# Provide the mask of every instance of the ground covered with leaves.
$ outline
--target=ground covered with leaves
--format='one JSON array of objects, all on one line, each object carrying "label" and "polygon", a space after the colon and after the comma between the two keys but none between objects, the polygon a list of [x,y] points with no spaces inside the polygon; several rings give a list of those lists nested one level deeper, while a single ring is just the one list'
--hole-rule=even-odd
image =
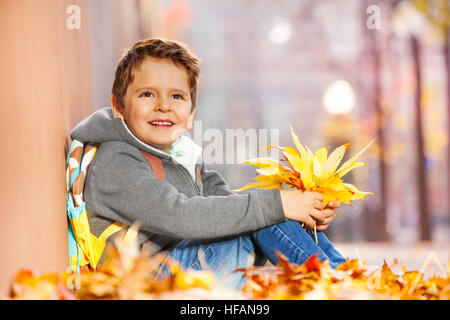
[{"label": "ground covered with leaves", "polygon": [[[301,265],[292,264],[282,255],[278,253],[279,262],[276,266],[254,267],[235,270],[244,273],[247,280],[242,290],[238,291],[223,287],[211,271],[187,271],[160,256],[149,257],[146,250],[139,250],[135,239],[122,237],[117,239],[115,246],[108,246],[105,261],[96,271],[85,270],[77,273],[47,274],[36,276],[29,270],[22,270],[18,272],[11,286],[11,299],[125,299],[129,300],[156,299],[223,299],[227,300],[238,299],[339,299],[350,300],[374,299],[391,300],[395,299],[420,300],[428,300],[433,299],[450,300],[450,265],[445,269],[431,252],[421,269],[409,271],[397,261],[390,265],[385,262],[381,268],[372,269],[358,259],[348,260],[336,269],[332,269],[326,261],[320,261],[315,255]],[[427,278],[424,275],[424,270],[434,258],[440,271]],[[164,278],[160,277],[162,263],[168,263],[171,276]]]}]

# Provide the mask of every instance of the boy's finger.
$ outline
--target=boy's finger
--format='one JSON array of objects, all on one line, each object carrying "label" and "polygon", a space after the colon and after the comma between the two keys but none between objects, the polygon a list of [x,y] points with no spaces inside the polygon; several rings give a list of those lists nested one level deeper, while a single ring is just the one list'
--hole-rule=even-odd
[{"label": "boy's finger", "polygon": [[311,229],[315,227],[316,227],[316,221],[312,218],[310,217],[306,220],[308,221],[305,221],[306,226]]},{"label": "boy's finger", "polygon": [[325,223],[323,224],[317,224],[316,229],[318,231],[324,231],[329,227],[330,223]]},{"label": "boy's finger", "polygon": [[322,210],[324,209],[324,207],[321,201],[318,200],[317,199],[314,203],[313,207],[317,209]]},{"label": "boy's finger", "polygon": [[334,216],[335,214],[335,210],[330,208],[327,208],[323,210],[323,214],[325,218],[329,218]]},{"label": "boy's finger", "polygon": [[335,208],[339,208],[341,204],[339,201],[335,201],[334,203],[333,201],[334,207]]},{"label": "boy's finger", "polygon": [[325,218],[323,212],[323,211],[313,208],[310,212],[310,216],[312,217],[319,222],[323,222]]},{"label": "boy's finger", "polygon": [[320,201],[323,201],[323,195],[321,193],[315,192],[314,191],[315,199],[316,199]]},{"label": "boy's finger", "polygon": [[335,218],[333,216],[325,218],[323,222],[318,222],[317,225],[329,225],[332,221]]},{"label": "boy's finger", "polygon": [[339,208],[341,204],[339,201],[330,201],[327,205],[327,207],[332,208]]}]

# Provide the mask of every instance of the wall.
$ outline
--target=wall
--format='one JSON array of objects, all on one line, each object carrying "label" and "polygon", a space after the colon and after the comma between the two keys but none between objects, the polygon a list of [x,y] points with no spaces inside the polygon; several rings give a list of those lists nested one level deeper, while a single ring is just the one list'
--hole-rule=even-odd
[{"label": "wall", "polygon": [[[22,268],[28,268],[37,273],[54,271],[61,272],[67,267],[67,225],[65,211],[65,145],[72,126],[93,111],[92,98],[87,11],[87,0],[39,0],[1,0],[0,5],[0,39],[2,46],[0,53],[0,92],[1,102],[0,135],[3,141],[0,156],[0,199],[2,206],[0,213],[0,293],[5,296],[15,272]],[[66,11],[67,7],[74,4],[80,8],[81,19],[80,29],[69,30],[66,26],[66,21],[70,15]]]},{"label": "wall", "polygon": [[[149,35],[148,33],[150,22],[154,20],[152,15],[154,11],[153,7],[157,1],[142,1],[130,0],[126,1],[118,0],[88,0],[90,49],[92,66],[93,105],[95,110],[108,106],[110,102],[112,84],[113,83],[116,65],[125,50],[138,40]],[[145,22],[141,26],[141,21]]]}]

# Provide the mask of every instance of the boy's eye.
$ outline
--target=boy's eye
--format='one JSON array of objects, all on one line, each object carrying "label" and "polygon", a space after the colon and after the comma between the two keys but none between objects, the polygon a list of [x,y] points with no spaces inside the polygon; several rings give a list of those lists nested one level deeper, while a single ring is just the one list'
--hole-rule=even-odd
[{"label": "boy's eye", "polygon": [[185,97],[181,94],[174,94],[172,97],[176,99],[180,99],[183,100],[184,98]]},{"label": "boy's eye", "polygon": [[138,97],[152,97],[153,95],[153,93],[149,91],[145,91]]}]

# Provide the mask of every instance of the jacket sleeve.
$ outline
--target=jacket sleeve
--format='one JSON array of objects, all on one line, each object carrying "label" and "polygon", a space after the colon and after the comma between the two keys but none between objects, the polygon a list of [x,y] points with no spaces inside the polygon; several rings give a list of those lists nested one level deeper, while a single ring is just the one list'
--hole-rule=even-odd
[{"label": "jacket sleeve", "polygon": [[202,166],[201,173],[203,188],[203,192],[204,196],[218,195],[227,196],[233,194],[229,186],[221,175],[217,171],[213,170],[206,170],[204,163]]},{"label": "jacket sleeve", "polygon": [[[234,193],[221,195],[188,197],[169,183],[156,178],[140,152],[135,147],[121,148],[114,151],[100,149],[106,144],[102,144],[87,175],[85,190],[85,199],[91,211],[114,221],[118,221],[128,224],[139,221],[143,230],[158,234],[181,239],[204,239],[235,235],[250,231],[254,231],[286,220],[284,213],[279,189],[250,191],[246,194],[240,194]],[[215,186],[226,190],[226,187],[219,182]]]}]

